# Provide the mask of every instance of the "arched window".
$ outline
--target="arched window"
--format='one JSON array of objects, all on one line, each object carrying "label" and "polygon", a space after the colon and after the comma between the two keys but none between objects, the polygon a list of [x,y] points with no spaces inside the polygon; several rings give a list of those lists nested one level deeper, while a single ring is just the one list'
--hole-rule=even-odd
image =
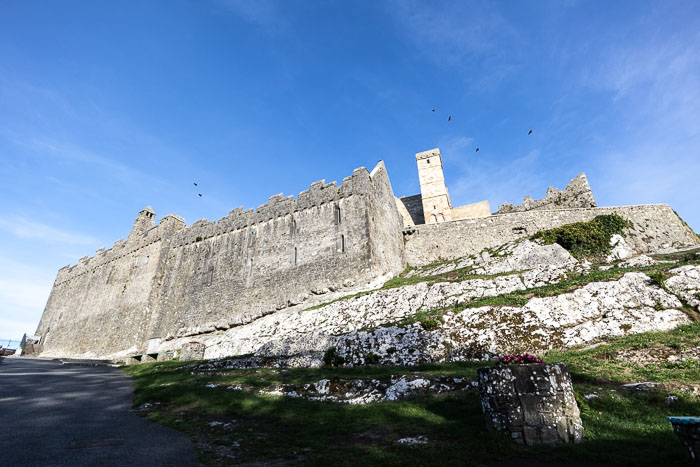
[{"label": "arched window", "polygon": [[334,210],[335,214],[335,220],[336,224],[340,224],[341,222],[341,209],[339,205],[336,205]]}]

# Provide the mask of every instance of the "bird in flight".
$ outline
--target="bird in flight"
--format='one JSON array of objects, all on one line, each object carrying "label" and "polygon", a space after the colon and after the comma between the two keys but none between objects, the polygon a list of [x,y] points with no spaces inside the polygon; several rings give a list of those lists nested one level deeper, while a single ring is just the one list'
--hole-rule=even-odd
[{"label": "bird in flight", "polygon": [[534,132],[533,131],[531,128],[528,133],[528,135],[530,135]]},{"label": "bird in flight", "polygon": [[435,112],[435,109],[432,109],[432,112]]},{"label": "bird in flight", "polygon": [[451,115],[449,116],[448,117],[448,121],[451,121],[451,117],[452,119]]},{"label": "bird in flight", "polygon": [[195,185],[193,186],[198,186],[196,182],[192,183]]},{"label": "bird in flight", "polygon": [[200,197],[202,197],[202,194],[200,193],[197,195]]},{"label": "bird in flight", "polygon": [[475,152],[479,152],[479,148],[477,147],[475,150]]}]

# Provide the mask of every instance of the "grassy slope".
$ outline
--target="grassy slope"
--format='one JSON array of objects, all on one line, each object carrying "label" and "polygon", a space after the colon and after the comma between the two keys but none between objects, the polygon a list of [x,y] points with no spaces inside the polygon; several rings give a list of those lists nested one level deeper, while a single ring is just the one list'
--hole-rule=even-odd
[{"label": "grassy slope", "polygon": [[[475,377],[476,369],[485,363],[465,362],[404,368],[388,367],[293,369],[221,370],[203,376],[177,370],[184,364],[173,362],[146,364],[124,368],[136,380],[135,407],[147,402],[159,404],[143,412],[149,418],[189,433],[197,443],[203,461],[208,464],[287,461],[309,464],[357,465],[409,463],[429,465],[473,463],[479,465],[503,459],[535,457],[552,461],[588,460],[592,462],[637,465],[684,465],[685,454],[665,415],[700,415],[700,398],[680,390],[690,384],[700,385],[700,362],[642,365],[615,360],[615,352],[663,345],[675,349],[697,347],[700,343],[700,322],[668,332],[648,333],[619,339],[610,344],[584,351],[550,352],[545,361],[569,363],[586,432],[586,440],[579,445],[525,450],[514,447],[500,434],[486,432],[478,396],[472,392],[358,406],[351,406],[261,395],[259,389],[277,383],[311,383],[323,378],[388,378],[390,374],[423,373]],[[621,382],[661,381],[665,386],[649,392],[635,392],[619,388]],[[428,435],[429,444],[421,446],[403,446],[394,444],[398,438],[418,435]],[[207,426],[210,421],[233,422],[229,429]],[[665,402],[667,394],[676,394],[680,399],[671,408]],[[242,385],[242,391],[226,390],[227,385]],[[596,391],[599,397],[587,399],[582,396]],[[204,387],[209,382],[220,384],[217,388]]]},{"label": "grassy slope", "polygon": [[[225,370],[196,375],[178,369],[183,365],[176,362],[147,364],[124,368],[136,380],[135,407],[147,402],[158,403],[143,413],[149,418],[189,433],[197,444],[202,462],[212,465],[247,462],[352,465],[401,464],[441,465],[486,464],[503,459],[530,457],[564,463],[583,460],[602,464],[655,465],[684,465],[685,454],[666,419],[666,415],[700,415],[700,399],[680,389],[700,382],[700,365],[697,361],[643,365],[618,361],[615,357],[617,351],[663,346],[673,348],[696,347],[700,344],[700,322],[668,333],[650,333],[627,337],[587,351],[550,352],[545,361],[569,363],[587,436],[580,445],[526,450],[516,448],[499,433],[486,433],[478,395],[470,392],[361,406],[351,406],[261,395],[259,389],[278,383],[312,383],[324,378],[369,378],[388,379],[391,374],[420,373],[444,374],[474,378],[481,363],[466,362],[405,368],[395,367],[374,367],[354,368]],[[571,277],[562,283],[481,300],[469,305],[523,305],[530,296],[551,296],[569,291],[593,281],[618,279],[624,270],[594,271],[589,274]],[[463,280],[485,276],[471,276],[471,267],[436,276],[400,277],[389,282],[383,288],[399,287],[415,283]],[[670,267],[699,262],[691,252],[667,257],[680,262],[672,265],[658,265],[640,270],[662,276]],[[620,389],[620,382],[661,381],[665,386],[649,392],[636,392]],[[394,444],[398,438],[425,434],[431,441],[423,446],[403,446]],[[405,323],[417,321],[430,325],[446,310],[432,310],[408,318]],[[667,394],[675,394],[679,400],[671,408],[666,403]],[[592,253],[596,248],[574,242],[581,252]],[[587,240],[605,249],[608,244],[594,236]],[[231,423],[228,427],[207,425],[213,421]],[[576,239],[591,229],[582,228],[574,232]],[[244,390],[234,391],[224,387],[238,384]],[[567,238],[572,233],[567,230],[557,233]],[[210,381],[221,387],[206,388]],[[597,398],[583,397],[595,391]]]}]

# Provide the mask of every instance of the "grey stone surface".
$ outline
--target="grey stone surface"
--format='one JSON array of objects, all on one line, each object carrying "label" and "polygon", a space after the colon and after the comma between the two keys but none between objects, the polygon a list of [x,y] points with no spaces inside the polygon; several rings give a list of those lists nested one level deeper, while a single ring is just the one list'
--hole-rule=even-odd
[{"label": "grey stone surface", "polygon": [[371,174],[364,168],[357,169],[339,185],[318,181],[296,198],[276,195],[255,211],[238,209],[216,222],[199,221],[187,227],[178,216],[165,216],[156,227],[152,210],[146,209],[139,214],[128,240],[118,242],[109,250],[100,250],[94,257],[81,259],[77,265],[60,269],[38,329],[46,356],[118,356],[145,353],[149,340],[214,331],[219,327],[243,324],[307,298],[316,290],[338,288],[351,283],[366,283],[378,276],[397,273],[404,269],[402,226],[384,164],[380,162]]},{"label": "grey stone surface", "polygon": [[673,292],[683,299],[691,306],[700,312],[700,267],[694,266],[683,266],[669,271],[672,276],[665,281],[665,285]]},{"label": "grey stone surface", "polygon": [[623,236],[618,234],[614,234],[610,239],[609,243],[612,248],[609,255],[605,258],[608,263],[620,260],[623,260],[628,258],[634,254],[634,250],[628,246]]},{"label": "grey stone surface", "polygon": [[[331,337],[396,321],[420,310],[465,303],[476,298],[558,282],[570,272],[586,270],[589,265],[575,261],[560,246],[537,247],[531,242],[515,242],[539,230],[590,219],[601,214],[617,213],[632,221],[625,240],[632,250],[641,253],[700,244],[699,240],[666,205],[527,211],[403,228],[403,221],[382,161],[370,173],[364,168],[357,169],[339,185],[318,180],[296,198],[275,195],[255,211],[236,209],[215,223],[202,219],[187,227],[179,216],[167,215],[155,226],[155,212],[149,207],[140,212],[127,239],[59,271],[37,331],[40,340],[36,345],[42,356],[122,359],[135,356],[134,361],[150,361],[164,352],[175,352],[194,337],[206,345],[205,359],[254,352],[265,346],[276,356],[277,350],[326,345]],[[380,291],[310,313],[303,313],[304,308],[376,287],[405,268],[407,263],[419,267],[440,260],[457,260],[434,268],[434,273],[470,266],[474,274],[518,273],[505,276],[457,283],[420,284],[397,291]],[[297,355],[297,362],[316,362],[316,357]],[[496,253],[482,250],[514,241]]]},{"label": "grey stone surface", "polygon": [[585,174],[581,173],[575,178],[571,180],[565,189],[561,191],[556,188],[548,187],[547,192],[545,197],[539,200],[533,200],[530,195],[525,196],[523,203],[518,206],[505,202],[499,208],[496,214],[501,214],[513,212],[521,212],[533,210],[547,210],[571,208],[585,208],[596,207],[597,205]]},{"label": "grey stone surface", "polygon": [[106,366],[62,365],[58,362],[28,358],[0,358],[0,418],[5,428],[0,439],[0,458],[8,466],[199,466],[194,445],[185,434],[142,418],[132,409],[133,381],[119,369]]},{"label": "grey stone surface", "polygon": [[[429,310],[460,300],[469,301],[471,294],[493,294],[523,284],[518,276],[504,276],[492,279],[493,283],[480,279],[458,283],[417,284],[397,289],[383,290],[359,297],[332,303],[322,308],[295,313],[285,311],[285,317],[271,315],[248,325],[231,329],[224,334],[208,337],[207,359],[254,353],[253,357],[215,361],[210,364],[217,368],[245,368],[261,366],[297,366],[318,367],[322,365],[324,352],[332,346],[347,366],[365,365],[371,353],[373,362],[390,365],[414,365],[426,362],[440,362],[488,358],[520,349],[535,352],[589,345],[608,338],[649,331],[670,330],[681,324],[688,324],[692,320],[681,310],[682,304],[675,296],[660,288],[643,273],[627,273],[617,281],[593,282],[570,293],[541,298],[533,297],[523,306],[486,306],[445,313],[434,327],[426,329],[419,323],[406,326],[380,326],[413,314],[427,306]],[[686,274],[696,274],[700,267],[696,265],[692,271],[684,269]],[[479,280],[483,285],[474,289]]]},{"label": "grey stone surface", "polygon": [[667,204],[630,206],[518,212],[473,219],[466,219],[439,224],[412,226],[404,230],[406,262],[413,266],[421,266],[442,260],[450,260],[477,254],[487,248],[495,248],[505,243],[529,236],[539,231],[553,228],[575,222],[589,221],[599,215],[615,213],[632,222],[631,226],[627,228],[625,240],[628,246],[637,253],[650,253],[699,245],[700,240],[678,217]]},{"label": "grey stone surface", "polygon": [[[475,389],[475,382],[467,378],[462,378],[447,376],[395,375],[388,381],[373,379],[363,379],[345,380],[338,378],[332,380],[324,379],[312,384],[296,385],[282,384],[259,391],[264,394],[291,397],[298,397],[315,401],[334,402],[355,405],[363,405],[376,402],[397,400],[429,394],[440,394]],[[200,365],[197,369],[206,368],[206,365]]]},{"label": "grey stone surface", "polygon": [[507,432],[515,443],[530,446],[541,444],[578,443],[583,439],[584,431],[568,370],[564,364],[514,364],[481,368],[477,370],[479,379],[479,388],[487,429]]},{"label": "grey stone surface", "polygon": [[179,360],[184,362],[186,361],[201,360],[204,358],[205,350],[205,345],[202,343],[194,341],[183,344],[180,352],[180,356]]},{"label": "grey stone surface", "polygon": [[425,221],[423,209],[422,194],[416,194],[418,195],[407,196],[399,198],[399,200],[404,206],[411,219],[405,220],[405,225],[412,225],[425,224]]},{"label": "grey stone surface", "polygon": [[650,257],[642,254],[631,258],[618,264],[618,268],[633,268],[650,266],[656,264],[656,261]]},{"label": "grey stone surface", "polygon": [[420,324],[404,327],[384,327],[365,332],[350,332],[337,337],[335,345],[338,354],[351,364],[362,364],[364,356],[370,353],[378,356],[383,364],[413,365],[425,362],[439,362],[488,357],[523,349],[529,352],[542,352],[552,349],[561,349],[590,344],[607,338],[656,330],[670,330],[681,324],[689,324],[692,320],[681,310],[682,305],[678,299],[660,288],[643,273],[628,273],[616,281],[594,282],[572,292],[551,297],[532,298],[523,307],[505,306],[487,306],[446,313],[435,327],[426,331]]}]

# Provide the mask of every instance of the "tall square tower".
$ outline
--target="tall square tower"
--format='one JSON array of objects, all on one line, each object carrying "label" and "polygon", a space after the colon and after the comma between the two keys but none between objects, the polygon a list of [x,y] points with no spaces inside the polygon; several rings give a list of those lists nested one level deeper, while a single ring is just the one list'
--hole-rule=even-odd
[{"label": "tall square tower", "polygon": [[423,208],[426,224],[433,224],[452,220],[451,210],[452,210],[448,192],[445,183],[441,157],[439,148],[417,153],[416,156]]}]

